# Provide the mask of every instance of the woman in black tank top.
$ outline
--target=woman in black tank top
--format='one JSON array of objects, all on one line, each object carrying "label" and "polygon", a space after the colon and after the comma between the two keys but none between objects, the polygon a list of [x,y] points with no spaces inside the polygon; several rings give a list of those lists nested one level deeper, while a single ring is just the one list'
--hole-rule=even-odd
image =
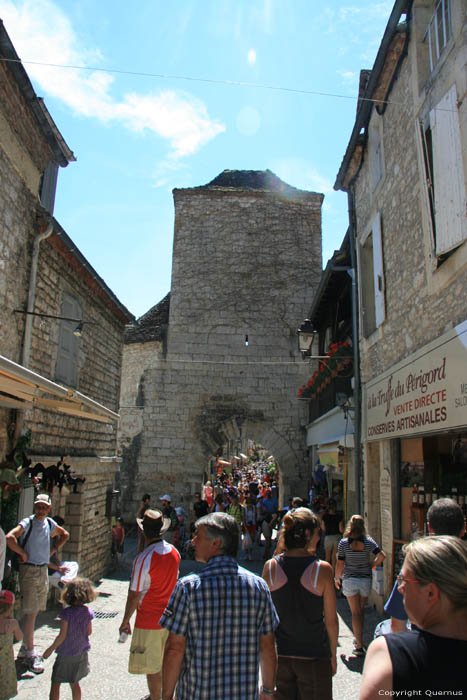
[{"label": "woman in black tank top", "polygon": [[332,568],[329,563],[317,559],[315,551],[321,535],[319,518],[308,508],[298,508],[285,515],[279,539],[278,551],[282,552],[264,564],[263,576],[270,589],[272,598],[280,619],[276,634],[278,661],[276,700],[284,700],[292,698],[311,700],[332,700],[332,676],[336,671],[336,653],[338,626]]},{"label": "woman in black tank top", "polygon": [[404,547],[406,555],[401,573],[397,578],[409,619],[415,623],[419,629],[401,633],[380,636],[369,645],[365,663],[359,700],[379,700],[384,696],[408,696],[409,689],[412,696],[445,695],[464,697],[467,693],[467,681],[465,667],[467,656],[467,543],[459,538],[448,536],[432,536],[413,541]]}]

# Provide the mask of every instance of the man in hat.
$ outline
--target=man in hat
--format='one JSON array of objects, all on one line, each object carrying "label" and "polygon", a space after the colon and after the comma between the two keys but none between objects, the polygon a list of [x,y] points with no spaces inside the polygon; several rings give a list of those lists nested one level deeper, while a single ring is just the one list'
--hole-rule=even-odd
[{"label": "man in hat", "polygon": [[169,494],[165,494],[158,499],[161,501],[162,512],[165,518],[169,518],[170,522],[170,526],[166,534],[165,540],[173,545],[178,539],[179,522],[175,508],[171,504],[171,497]]},{"label": "man in hat", "polygon": [[144,700],[159,700],[161,692],[161,672],[164,649],[168,634],[158,623],[177,581],[180,556],[177,550],[162,538],[170,526],[170,519],[166,518],[160,510],[150,509],[145,511],[142,519],[137,519],[138,525],[143,531],[145,542],[145,549],[135,559],[123,618],[119,633],[131,634],[130,618],[137,611],[130,649],[129,672],[135,674],[146,674],[149,694]]},{"label": "man in hat", "polygon": [[[38,494],[34,502],[34,515],[25,518],[6,535],[7,544],[9,548],[17,554],[19,559],[19,581],[23,619],[23,629],[24,639],[23,644],[18,654],[18,658],[23,658],[31,671],[35,673],[42,673],[44,669],[39,656],[34,649],[34,632],[35,622],[38,612],[46,609],[48,588],[48,565],[50,556],[62,548],[69,537],[69,533],[49,517],[52,506],[49,494]],[[51,550],[51,538],[55,538],[53,546]]]}]

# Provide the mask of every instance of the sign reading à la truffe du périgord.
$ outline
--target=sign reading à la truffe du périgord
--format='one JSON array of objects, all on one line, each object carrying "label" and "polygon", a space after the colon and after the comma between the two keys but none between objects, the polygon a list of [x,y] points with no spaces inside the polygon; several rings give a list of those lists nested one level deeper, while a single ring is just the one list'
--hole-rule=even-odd
[{"label": "sign reading \u00e0 la truffe du p\u00e9rigord", "polygon": [[362,397],[363,429],[362,440],[369,441],[419,435],[434,432],[465,429],[467,425],[467,320],[460,324],[363,386]]}]

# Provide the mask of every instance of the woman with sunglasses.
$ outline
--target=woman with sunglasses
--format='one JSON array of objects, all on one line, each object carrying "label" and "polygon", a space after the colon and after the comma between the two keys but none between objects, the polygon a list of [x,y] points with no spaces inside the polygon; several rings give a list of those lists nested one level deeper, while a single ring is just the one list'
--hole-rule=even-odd
[{"label": "woman with sunglasses", "polygon": [[321,535],[319,518],[309,509],[301,507],[287,513],[284,517],[279,537],[281,553],[266,562],[263,572],[263,577],[267,583],[280,620],[276,633],[278,660],[276,700],[289,700],[293,698],[312,700],[332,700],[332,676],[336,671],[336,652],[338,632],[338,624],[332,568],[330,564],[317,558],[316,551]]},{"label": "woman with sunglasses", "polygon": [[467,656],[467,542],[452,536],[434,536],[413,541],[404,547],[405,558],[401,573],[397,578],[409,619],[414,622],[418,629],[407,632],[382,636],[373,641],[369,647],[365,663],[359,700],[379,700],[383,696],[406,695],[409,690],[421,696],[423,691],[430,691],[434,694],[447,694],[461,696],[467,691],[465,668]]}]

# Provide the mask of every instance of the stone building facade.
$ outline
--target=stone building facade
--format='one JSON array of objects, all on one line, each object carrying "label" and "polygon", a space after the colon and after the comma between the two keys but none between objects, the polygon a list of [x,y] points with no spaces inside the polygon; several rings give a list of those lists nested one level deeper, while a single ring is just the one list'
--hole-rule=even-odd
[{"label": "stone building facade", "polygon": [[164,308],[158,305],[139,321],[144,328],[127,332],[124,356],[121,403],[122,489],[126,514],[133,514],[142,495],[146,490],[156,497],[168,492],[177,504],[189,504],[207,471],[210,457],[218,453],[236,425],[237,445],[249,438],[261,443],[275,456],[281,468],[283,495],[307,493],[303,430],[306,423],[306,406],[297,400],[297,390],[308,374],[307,363],[303,363],[297,345],[297,330],[309,307],[321,273],[321,195],[291,188],[268,171],[225,171],[206,186],[174,190],[175,224],[171,291]]},{"label": "stone building facade", "polygon": [[[367,74],[355,125],[335,186],[348,192],[352,217],[351,224],[357,253],[360,312],[360,339],[365,513],[370,531],[387,551],[386,590],[392,585],[391,554],[394,539],[406,540],[423,530],[423,519],[434,492],[450,496],[452,488],[467,494],[464,457],[455,454],[454,444],[466,441],[467,401],[462,402],[462,361],[465,368],[465,338],[467,271],[467,235],[465,175],[467,168],[465,13],[460,2],[416,1],[395,3],[372,71]],[[425,403],[435,387],[440,393],[434,405]],[[415,509],[410,506],[413,488],[420,492]]]},{"label": "stone building facade", "polygon": [[[10,459],[1,467],[12,466],[11,455],[16,442],[28,430],[32,431],[27,452],[33,464],[54,465],[64,456],[74,473],[86,479],[76,493],[53,490],[53,513],[64,517],[71,536],[64,553],[67,558],[78,559],[82,573],[93,578],[99,578],[105,571],[110,549],[110,520],[107,500],[119,467],[116,448],[121,362],[124,328],[133,317],[114,295],[52,216],[58,168],[76,160],[55,125],[42,100],[37,97],[4,27],[0,25],[0,67],[0,460]],[[25,476],[16,515],[22,517],[32,504],[32,481]],[[0,516],[5,530],[16,523],[4,522],[6,499],[2,498]],[[76,337],[78,322],[82,322],[81,337]]]}]

